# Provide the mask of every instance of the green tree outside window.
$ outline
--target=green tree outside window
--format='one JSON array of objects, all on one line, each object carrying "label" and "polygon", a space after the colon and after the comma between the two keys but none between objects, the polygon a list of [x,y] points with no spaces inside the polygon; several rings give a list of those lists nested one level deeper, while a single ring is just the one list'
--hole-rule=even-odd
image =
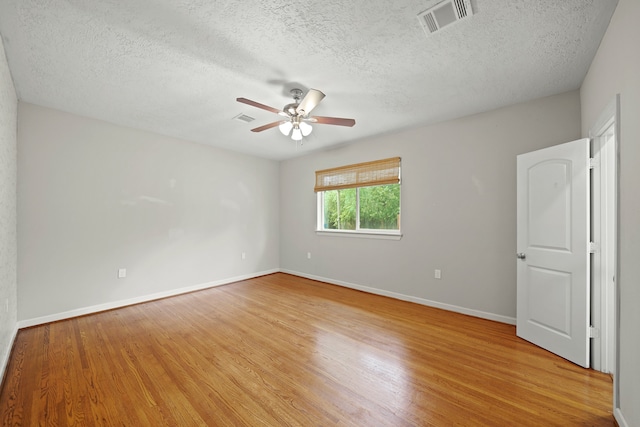
[{"label": "green tree outside window", "polygon": [[[324,229],[343,230],[370,229],[375,230],[399,230],[400,210],[400,185],[396,184],[336,190],[323,191]],[[360,223],[358,228],[358,217]]]}]

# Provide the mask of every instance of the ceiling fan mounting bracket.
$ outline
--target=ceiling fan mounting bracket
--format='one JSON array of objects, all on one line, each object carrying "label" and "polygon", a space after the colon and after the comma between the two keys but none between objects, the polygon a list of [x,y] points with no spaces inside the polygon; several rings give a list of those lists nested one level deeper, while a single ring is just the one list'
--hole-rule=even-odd
[{"label": "ceiling fan mounting bracket", "polygon": [[297,88],[294,88],[290,90],[290,93],[294,99],[296,103],[300,103],[299,102],[302,97],[303,92],[302,90]]}]

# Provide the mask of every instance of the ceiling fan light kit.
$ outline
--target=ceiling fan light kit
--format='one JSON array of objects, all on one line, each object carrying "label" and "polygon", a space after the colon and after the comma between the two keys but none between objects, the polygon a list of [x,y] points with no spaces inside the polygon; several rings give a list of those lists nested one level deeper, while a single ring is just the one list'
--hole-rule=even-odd
[{"label": "ceiling fan light kit", "polygon": [[274,122],[252,129],[253,132],[260,132],[277,126],[282,134],[286,136],[291,136],[291,139],[297,142],[301,140],[312,132],[313,128],[309,123],[315,123],[353,127],[356,121],[352,119],[331,117],[309,116],[310,112],[316,107],[325,96],[321,91],[314,89],[310,89],[302,99],[302,90],[295,88],[290,91],[295,102],[288,104],[281,110],[244,98],[236,98],[237,101],[248,105],[278,114],[287,118],[287,120],[281,120]]},{"label": "ceiling fan light kit", "polygon": [[302,133],[299,128],[294,128],[291,135],[291,139],[295,141],[299,141],[303,139]]},{"label": "ceiling fan light kit", "polygon": [[293,123],[292,125],[291,121],[282,121],[279,125],[279,129],[283,135],[288,136],[293,128]]},{"label": "ceiling fan light kit", "polygon": [[299,127],[302,133],[302,135],[306,137],[307,136],[311,133],[313,129],[312,126],[307,123],[303,121],[299,123]]},{"label": "ceiling fan light kit", "polygon": [[313,129],[311,125],[297,117],[293,117],[290,121],[283,121],[278,125],[279,129],[283,135],[288,136],[291,134],[291,138],[296,141],[301,140],[303,136],[305,137],[309,135]]}]

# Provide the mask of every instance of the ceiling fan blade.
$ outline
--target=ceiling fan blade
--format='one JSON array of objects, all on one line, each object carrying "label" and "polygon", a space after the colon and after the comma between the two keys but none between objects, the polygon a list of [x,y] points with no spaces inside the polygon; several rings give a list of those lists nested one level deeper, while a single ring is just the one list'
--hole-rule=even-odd
[{"label": "ceiling fan blade", "polygon": [[250,100],[245,98],[237,98],[236,101],[255,107],[269,111],[278,114],[282,112],[281,110]]},{"label": "ceiling fan blade", "polygon": [[329,117],[315,116],[311,116],[309,121],[321,124],[326,124],[344,126],[352,127],[356,123],[354,119],[346,118]]},{"label": "ceiling fan blade", "polygon": [[297,113],[305,116],[309,114],[320,102],[325,96],[325,94],[318,90],[314,89],[310,89],[305,96],[300,102],[296,110]]},{"label": "ceiling fan blade", "polygon": [[279,125],[283,121],[276,121],[250,130],[253,132],[259,132],[270,129]]}]

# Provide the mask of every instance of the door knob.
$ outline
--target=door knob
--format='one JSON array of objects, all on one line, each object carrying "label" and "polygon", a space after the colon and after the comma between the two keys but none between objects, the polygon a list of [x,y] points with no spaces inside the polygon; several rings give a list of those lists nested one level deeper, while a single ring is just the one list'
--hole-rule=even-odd
[{"label": "door knob", "polygon": [[526,257],[525,253],[517,253],[516,255],[518,260],[519,259],[524,260]]}]

